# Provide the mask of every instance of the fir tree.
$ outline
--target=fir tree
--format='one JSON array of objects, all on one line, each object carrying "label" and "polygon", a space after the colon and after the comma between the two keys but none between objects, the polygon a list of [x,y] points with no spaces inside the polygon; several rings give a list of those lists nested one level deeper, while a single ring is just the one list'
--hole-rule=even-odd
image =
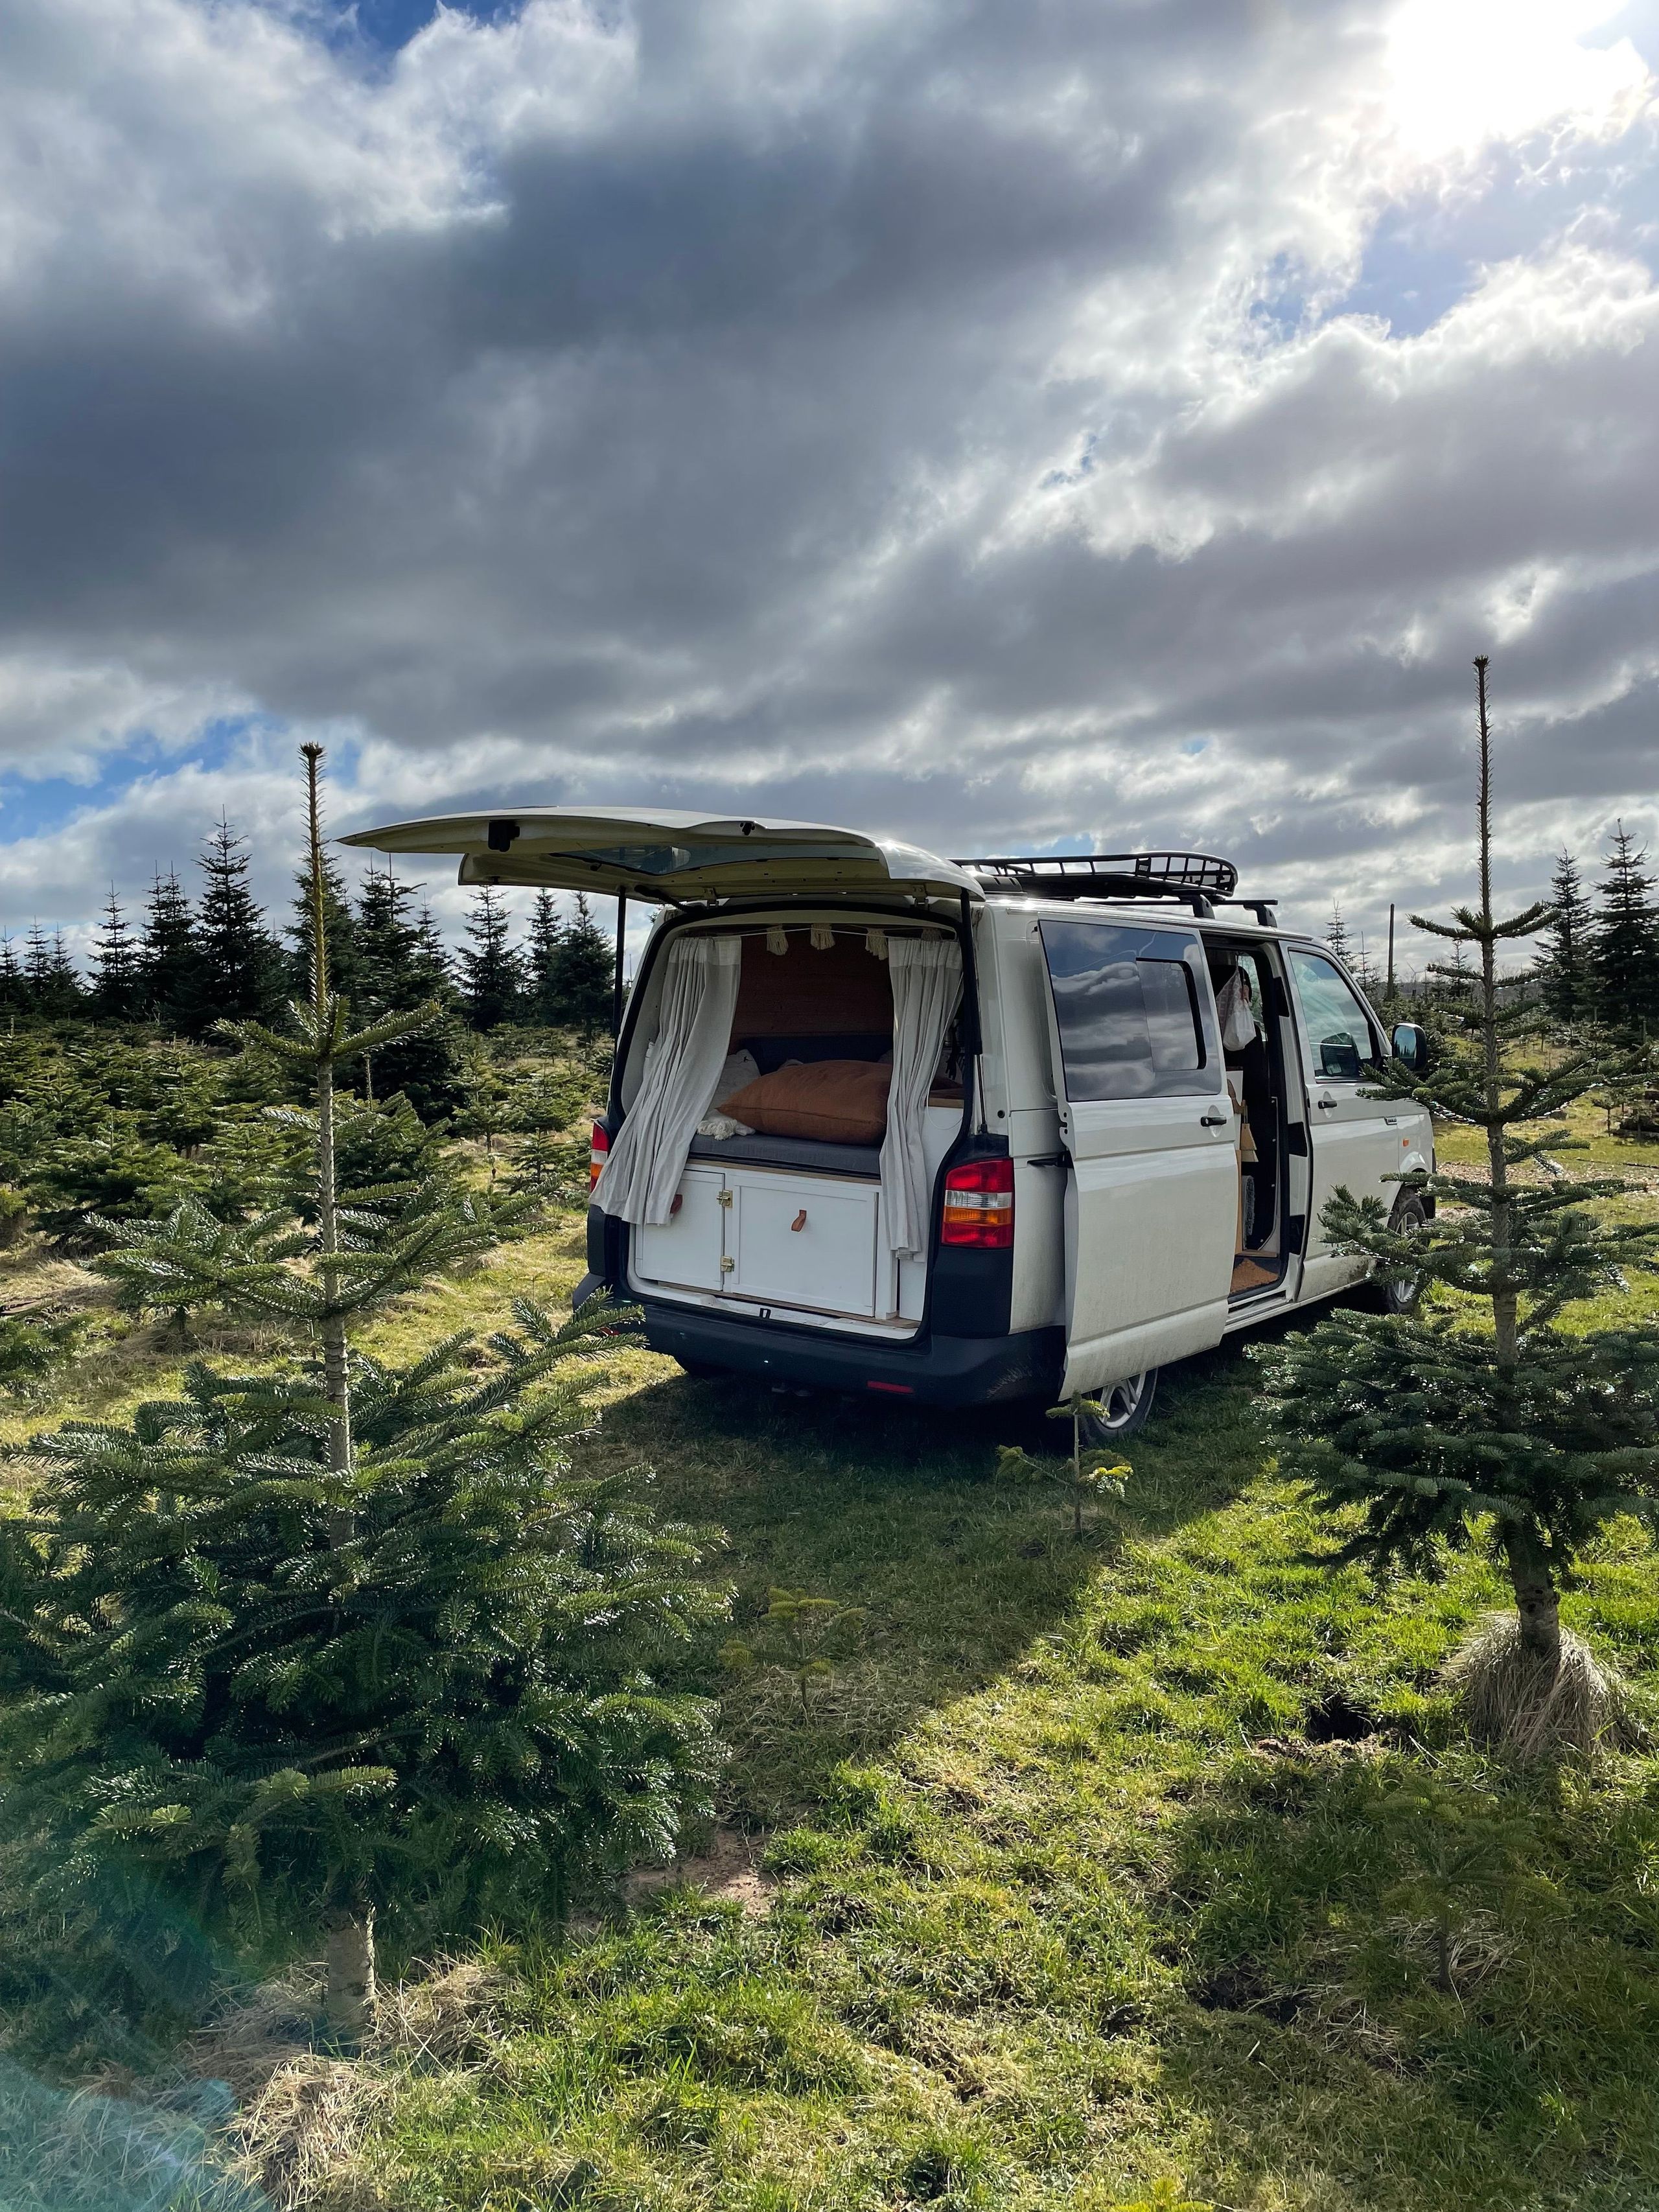
[{"label": "fir tree", "polygon": [[1382,996],[1378,978],[1369,957],[1365,936],[1362,931],[1357,940],[1357,948],[1352,959],[1352,973],[1363,995],[1375,1006]]},{"label": "fir tree", "polygon": [[203,999],[196,1025],[204,1028],[214,1021],[271,1018],[283,1000],[285,979],[282,952],[248,887],[249,860],[244,840],[222,816],[198,862],[205,879],[197,920],[198,940],[201,954]]},{"label": "fir tree", "polygon": [[1595,1011],[1595,980],[1589,963],[1592,908],[1585,896],[1576,859],[1564,849],[1558,858],[1552,881],[1551,917],[1536,969],[1545,1008],[1556,1023],[1564,1027],[1577,1029],[1594,1018]]},{"label": "fir tree", "polygon": [[497,889],[487,884],[477,889],[465,927],[472,945],[459,952],[463,1000],[468,1020],[475,1030],[486,1031],[517,1018],[523,1010],[526,981],[524,956],[511,942],[511,916]]},{"label": "fir tree", "polygon": [[92,1001],[95,1013],[105,1018],[125,1020],[137,1018],[143,1002],[141,951],[112,884],[105,911],[103,927],[95,943],[93,962]]},{"label": "fir tree", "polygon": [[1328,1509],[1358,1511],[1359,1525],[1336,1557],[1438,1571],[1445,1548],[1486,1547],[1509,1577],[1516,1614],[1469,1645],[1449,1672],[1478,1730],[1527,1753],[1593,1737],[1608,1719],[1611,1693],[1587,1650],[1560,1627],[1558,1606],[1583,1546],[1611,1516],[1629,1512],[1652,1524],[1659,1496],[1659,1333],[1651,1323],[1585,1333],[1558,1326],[1563,1307],[1604,1290],[1623,1263],[1651,1261],[1659,1224],[1602,1219],[1592,1209],[1623,1187],[1548,1173],[1522,1182],[1516,1171],[1570,1146],[1559,1116],[1607,1073],[1595,1056],[1581,1052],[1549,1068],[1511,1063],[1533,1018],[1527,1007],[1499,1008],[1497,948],[1536,932],[1551,915],[1541,904],[1502,921],[1493,915],[1491,876],[1491,745],[1484,657],[1478,669],[1480,905],[1458,908],[1450,925],[1413,917],[1414,927],[1480,953],[1479,980],[1462,1030],[1426,1080],[1390,1062],[1385,1088],[1485,1131],[1488,1177],[1444,1173],[1403,1177],[1407,1195],[1391,1219],[1378,1201],[1338,1191],[1323,1218],[1338,1249],[1368,1255],[1383,1276],[1457,1293],[1426,1316],[1337,1311],[1307,1335],[1267,1352],[1269,1416],[1285,1465]]},{"label": "fir tree", "polygon": [[179,1176],[180,1158],[171,1147],[146,1142],[128,1116],[105,1115],[89,1129],[47,1139],[40,1146],[24,1178],[24,1187],[39,1227],[58,1249],[73,1254],[99,1253],[116,1239],[119,1224],[151,1221],[171,1203]]},{"label": "fir tree", "polygon": [[86,1001],[85,985],[65,946],[60,928],[54,931],[48,986],[55,1001],[57,1011],[66,1015],[83,1011]]},{"label": "fir tree", "polygon": [[1638,850],[1620,822],[1615,827],[1613,851],[1604,864],[1604,878],[1591,931],[1589,953],[1598,1016],[1614,1036],[1636,1042],[1659,1031],[1659,908],[1653,898],[1654,879],[1643,872],[1646,849]]},{"label": "fir tree", "polygon": [[585,895],[578,893],[574,914],[564,931],[556,966],[557,1021],[577,1028],[586,1036],[610,1026],[612,1008],[616,953],[611,942],[592,916]]},{"label": "fir tree", "polygon": [[48,933],[38,921],[32,923],[27,936],[23,982],[27,1005],[32,1013],[46,1019],[63,1018],[81,1011],[86,996],[78,974],[64,947],[61,927]]},{"label": "fir tree", "polygon": [[417,924],[421,957],[428,963],[430,971],[435,979],[432,996],[441,1002],[455,993],[454,963],[444,942],[438,924],[428,905],[422,904]]},{"label": "fir tree", "polygon": [[[118,1923],[137,1897],[160,1895],[258,1958],[326,1931],[329,2016],[354,2039],[373,2018],[375,1919],[410,1942],[439,1941],[518,1911],[556,1911],[580,1872],[667,1848],[685,1811],[706,1814],[714,1756],[705,1705],[657,1689],[647,1670],[662,1650],[722,1609],[697,1582],[692,1532],[656,1526],[634,1504],[627,1477],[577,1478],[568,1449],[585,1418],[571,1354],[591,1350],[614,1316],[554,1323],[526,1304],[481,1352],[456,1337],[398,1370],[351,1352],[346,1323],[477,1247],[489,1226],[459,1198],[399,1218],[389,1237],[368,1209],[341,1207],[335,1176],[335,1071],[400,1026],[396,1019],[354,1034],[330,982],[319,901],[312,991],[290,1038],[245,1024],[244,1036],[313,1071],[316,1231],[310,1238],[180,1237],[153,1254],[183,1285],[216,1279],[226,1304],[310,1332],[320,1356],[299,1376],[224,1376],[192,1365],[179,1397],[144,1406],[129,1424],[71,1425],[34,1444],[49,1469],[29,1516],[0,1520],[0,1829],[39,1905]],[[318,857],[317,748],[307,746],[313,855]]]},{"label": "fir tree", "polygon": [[1326,943],[1334,956],[1346,965],[1350,956],[1350,938],[1339,902],[1334,898],[1332,903],[1331,917],[1326,933]]},{"label": "fir tree", "polygon": [[[329,939],[331,969],[336,988],[360,1014],[368,1012],[359,970],[358,925],[348,897],[341,867],[333,855],[324,850],[320,862],[323,904]],[[301,994],[307,989],[312,969],[313,916],[317,898],[309,859],[295,876],[296,893],[289,934],[294,947],[291,966],[292,988]]]},{"label": "fir tree", "polygon": [[366,1021],[433,1004],[445,1008],[443,1018],[375,1053],[365,1073],[365,1089],[382,1097],[404,1093],[425,1120],[433,1121],[454,1111],[465,1090],[460,1028],[451,1010],[454,994],[447,963],[427,915],[411,919],[416,888],[398,881],[388,867],[384,872],[370,869],[361,886],[355,925],[359,1011]]},{"label": "fir tree", "polygon": [[8,932],[0,939],[0,1009],[12,1016],[27,1011],[28,1000],[27,982],[14,938]]},{"label": "fir tree", "polygon": [[545,889],[538,890],[532,909],[528,936],[528,953],[531,998],[536,1021],[551,1026],[563,1019],[559,1000],[559,969],[564,932],[553,895]]},{"label": "fir tree", "polygon": [[142,1001],[148,1014],[168,1030],[189,1030],[198,1024],[205,991],[204,963],[193,911],[174,872],[163,878],[158,871],[152,885],[139,955]]}]

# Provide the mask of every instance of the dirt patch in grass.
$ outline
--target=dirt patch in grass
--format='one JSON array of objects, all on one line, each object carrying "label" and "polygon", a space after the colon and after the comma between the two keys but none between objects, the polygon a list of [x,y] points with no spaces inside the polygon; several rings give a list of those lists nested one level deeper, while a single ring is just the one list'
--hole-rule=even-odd
[{"label": "dirt patch in grass", "polygon": [[663,1867],[641,1867],[629,1876],[623,1887],[624,1899],[634,1905],[674,1888],[700,1891],[714,1901],[735,1903],[746,1917],[764,1917],[771,1910],[775,1884],[761,1869],[764,1840],[757,1834],[730,1827],[720,1827],[706,1850],[678,1856]]}]

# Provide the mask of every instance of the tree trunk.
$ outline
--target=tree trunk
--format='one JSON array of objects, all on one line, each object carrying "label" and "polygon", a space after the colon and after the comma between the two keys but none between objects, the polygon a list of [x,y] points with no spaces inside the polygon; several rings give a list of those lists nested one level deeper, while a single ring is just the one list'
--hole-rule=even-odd
[{"label": "tree trunk", "polygon": [[1547,1668],[1552,1678],[1559,1664],[1561,1644],[1558,1595],[1547,1568],[1511,1540],[1506,1544],[1508,1565],[1520,1624],[1520,1639],[1522,1650]]},{"label": "tree trunk", "polygon": [[374,1942],[374,1914],[371,1907],[344,1908],[331,1917],[327,1927],[325,2014],[330,2025],[344,2038],[360,2041],[373,2027],[377,1998]]},{"label": "tree trunk", "polygon": [[1486,696],[1487,658],[1476,658],[1480,757],[1478,804],[1481,934],[1481,1036],[1491,1198],[1492,1258],[1495,1285],[1492,1291],[1496,1350],[1501,1387],[1512,1377],[1518,1360],[1518,1297],[1507,1282],[1511,1271],[1512,1218],[1502,1115],[1502,1047],[1498,1021],[1491,855],[1491,740]]},{"label": "tree trunk", "polygon": [[[317,1055],[319,1267],[326,1300],[332,1305],[339,1291],[337,1193],[334,1118],[333,1012],[327,942],[317,770],[324,749],[313,744],[301,747],[307,763],[312,945],[313,1017],[316,1026]],[[335,1412],[329,1431],[329,1465],[336,1475],[349,1475],[352,1461],[348,1342],[343,1315],[331,1312],[320,1322],[325,1395]],[[331,1515],[330,1536],[336,1546],[349,1542],[356,1530],[354,1517],[343,1509]]]}]

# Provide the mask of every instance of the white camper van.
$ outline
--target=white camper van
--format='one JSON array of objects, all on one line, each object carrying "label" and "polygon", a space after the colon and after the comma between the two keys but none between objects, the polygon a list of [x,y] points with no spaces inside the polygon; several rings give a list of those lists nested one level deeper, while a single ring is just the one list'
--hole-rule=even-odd
[{"label": "white camper van", "polygon": [[641,1306],[649,1341],[696,1374],[732,1370],[783,1382],[955,1405],[1091,1392],[1105,1401],[1107,1433],[1125,1434],[1146,1419],[1159,1368],[1356,1282],[1365,1263],[1331,1251],[1320,1216],[1337,1187],[1378,1198],[1402,1224],[1426,1205],[1396,1178],[1432,1165],[1432,1127],[1423,1109],[1367,1095],[1391,1053],[1415,1065],[1425,1040],[1408,1026],[1389,1036],[1330,950],[1277,927],[1271,902],[1237,898],[1232,866],[1204,854],[949,859],[831,826],[661,812],[544,808],[390,825],[344,841],[396,854],[459,853],[461,882],[545,885],[653,902],[659,914],[625,1009],[607,1113],[595,1133],[585,1297],[603,1286]]}]

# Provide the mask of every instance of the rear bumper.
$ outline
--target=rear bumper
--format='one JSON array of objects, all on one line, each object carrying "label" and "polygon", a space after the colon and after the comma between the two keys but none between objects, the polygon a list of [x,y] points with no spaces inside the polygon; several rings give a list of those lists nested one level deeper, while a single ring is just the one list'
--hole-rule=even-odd
[{"label": "rear bumper", "polygon": [[1057,1394],[1064,1358],[1064,1332],[1059,1327],[984,1338],[933,1335],[923,1341],[890,1346],[872,1340],[849,1340],[817,1331],[734,1319],[643,1301],[647,1340],[658,1352],[775,1382],[866,1395],[886,1395],[940,1406],[996,1403]]}]

